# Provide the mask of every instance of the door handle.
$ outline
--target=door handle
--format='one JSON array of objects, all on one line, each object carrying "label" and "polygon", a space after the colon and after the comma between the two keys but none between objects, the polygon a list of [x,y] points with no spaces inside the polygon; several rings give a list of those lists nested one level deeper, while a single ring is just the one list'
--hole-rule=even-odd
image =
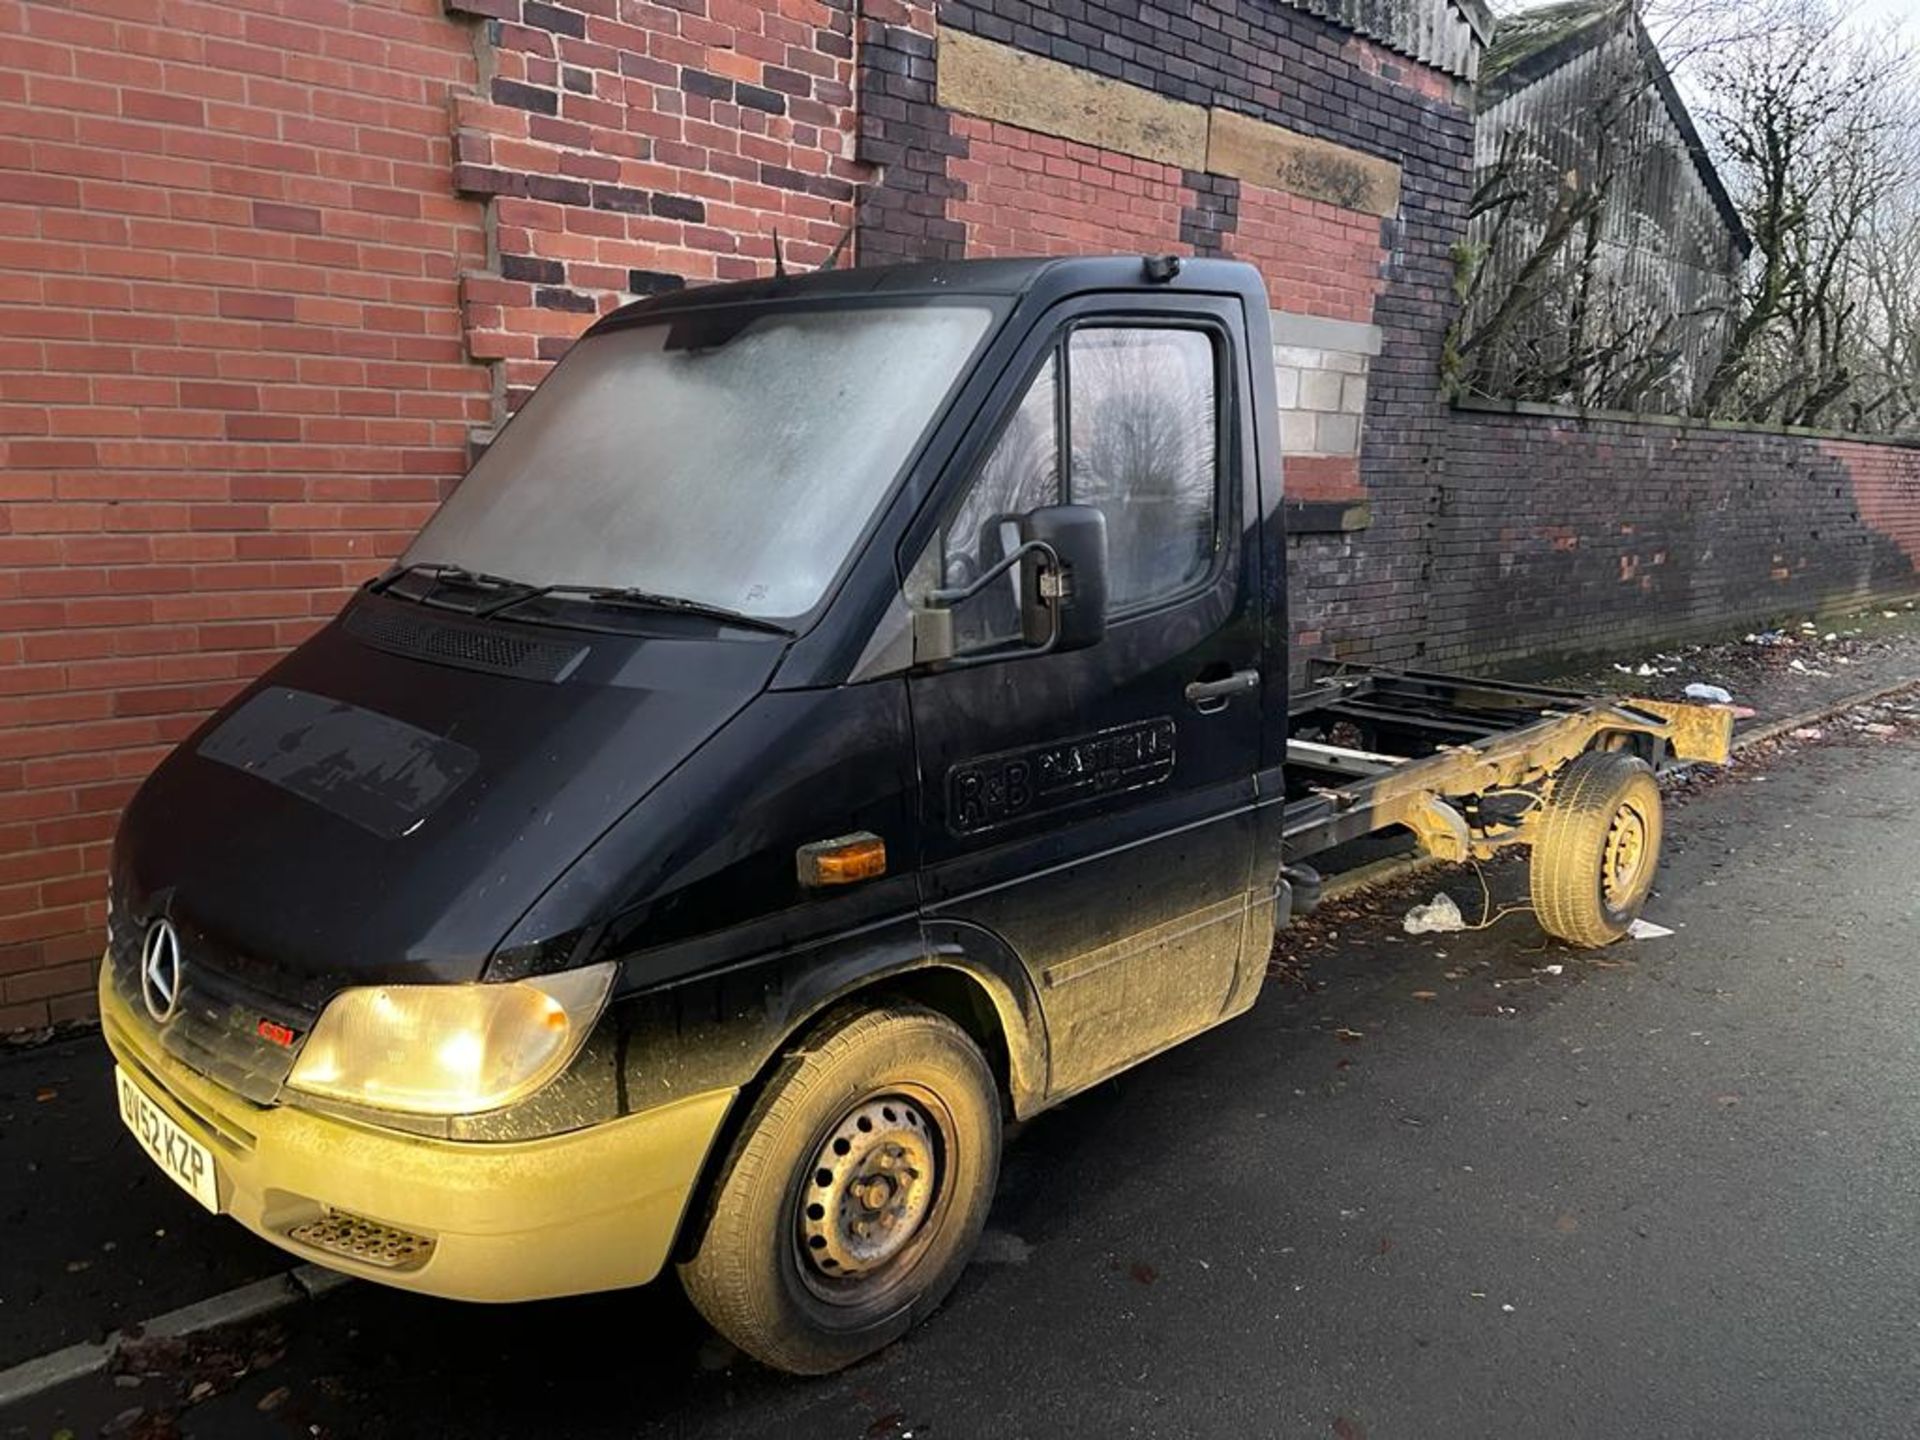
[{"label": "door handle", "polygon": [[1244,669],[1217,680],[1196,680],[1187,684],[1184,691],[1185,699],[1203,713],[1214,713],[1224,708],[1236,696],[1256,690],[1260,683],[1260,672],[1256,669]]}]

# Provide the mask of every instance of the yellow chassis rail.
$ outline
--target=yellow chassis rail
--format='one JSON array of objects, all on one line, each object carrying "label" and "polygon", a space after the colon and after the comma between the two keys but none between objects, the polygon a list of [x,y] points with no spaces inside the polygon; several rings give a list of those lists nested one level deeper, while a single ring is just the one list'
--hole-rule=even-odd
[{"label": "yellow chassis rail", "polygon": [[1396,758],[1386,738],[1361,751],[1308,743],[1290,745],[1289,764],[1339,768],[1342,783],[1313,788],[1306,797],[1288,804],[1285,828],[1288,859],[1298,859],[1371,832],[1398,825],[1412,829],[1427,852],[1449,861],[1484,855],[1528,838],[1525,822],[1475,833],[1459,807],[1460,802],[1500,792],[1527,791],[1545,795],[1561,767],[1590,749],[1636,747],[1678,763],[1726,764],[1730,754],[1733,713],[1726,708],[1644,699],[1594,699],[1523,687],[1412,672],[1371,670],[1338,673],[1331,682],[1307,693],[1292,709],[1292,730],[1329,731],[1344,722],[1370,734],[1416,736],[1433,743],[1443,735],[1465,733],[1473,738],[1432,744],[1432,752],[1415,758]]}]

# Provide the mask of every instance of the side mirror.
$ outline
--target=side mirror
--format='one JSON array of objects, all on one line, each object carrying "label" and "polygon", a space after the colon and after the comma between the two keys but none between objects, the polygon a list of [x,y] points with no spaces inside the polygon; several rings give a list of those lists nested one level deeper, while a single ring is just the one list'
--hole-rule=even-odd
[{"label": "side mirror", "polygon": [[1084,649],[1103,639],[1107,624],[1108,550],[1105,514],[1091,505],[1064,504],[1039,508],[1020,518],[1022,544],[1020,594],[1022,635],[1028,645],[1062,651]]},{"label": "side mirror", "polygon": [[[1098,643],[1105,635],[1107,603],[1107,539],[1105,515],[1095,507],[1068,504],[1040,508],[1019,517],[996,517],[982,541],[983,556],[1001,550],[1000,536],[1005,528],[1005,553],[965,585],[928,590],[913,611],[913,654],[915,662],[966,665],[1085,648]],[[1000,649],[956,657],[953,610],[1004,579],[1017,567],[1020,637],[1026,649]]]}]

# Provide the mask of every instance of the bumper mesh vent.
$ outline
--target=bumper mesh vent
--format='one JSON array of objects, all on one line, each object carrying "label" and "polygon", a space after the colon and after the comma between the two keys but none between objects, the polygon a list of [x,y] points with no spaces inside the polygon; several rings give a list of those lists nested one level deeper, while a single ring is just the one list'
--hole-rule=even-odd
[{"label": "bumper mesh vent", "polygon": [[588,646],[542,640],[486,627],[461,625],[363,600],[355,603],[346,615],[344,629],[355,638],[387,652],[446,665],[547,683],[558,683],[566,679],[588,653]]},{"label": "bumper mesh vent", "polygon": [[416,1269],[425,1264],[434,1249],[433,1239],[343,1212],[329,1210],[317,1219],[299,1225],[288,1231],[288,1238],[300,1244],[375,1267],[399,1271]]}]

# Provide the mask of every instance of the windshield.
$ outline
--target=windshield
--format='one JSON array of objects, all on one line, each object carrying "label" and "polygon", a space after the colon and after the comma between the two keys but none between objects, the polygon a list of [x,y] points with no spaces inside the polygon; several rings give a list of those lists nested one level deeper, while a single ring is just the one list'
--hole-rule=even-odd
[{"label": "windshield", "polygon": [[452,565],[532,584],[629,587],[772,620],[804,615],[819,601],[930,423],[987,327],[991,312],[979,306],[932,304],[913,307],[702,311],[591,336],[579,342],[507,426],[403,556],[403,565]]}]

